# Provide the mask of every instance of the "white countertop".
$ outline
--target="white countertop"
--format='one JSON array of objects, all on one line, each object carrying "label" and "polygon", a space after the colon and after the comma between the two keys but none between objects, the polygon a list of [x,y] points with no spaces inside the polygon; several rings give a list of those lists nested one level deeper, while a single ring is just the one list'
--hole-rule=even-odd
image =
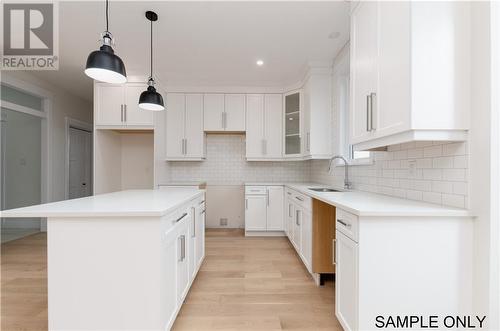
[{"label": "white countertop", "polygon": [[187,189],[138,190],[129,190],[97,195],[93,196],[38,205],[2,211],[1,217],[118,217],[134,217],[138,216],[151,217],[162,217],[181,205],[202,194],[204,190],[185,188]]},{"label": "white countertop", "polygon": [[[385,195],[358,191],[345,191],[341,188],[331,186],[317,183],[253,183],[245,183],[245,185],[265,185],[269,186],[274,185],[283,185],[311,197],[347,211],[359,216],[410,216],[423,217],[428,216],[451,217],[472,217],[469,210],[444,206],[423,202],[393,197]],[[329,187],[342,191],[340,192],[318,192],[307,189],[312,187]]]}]

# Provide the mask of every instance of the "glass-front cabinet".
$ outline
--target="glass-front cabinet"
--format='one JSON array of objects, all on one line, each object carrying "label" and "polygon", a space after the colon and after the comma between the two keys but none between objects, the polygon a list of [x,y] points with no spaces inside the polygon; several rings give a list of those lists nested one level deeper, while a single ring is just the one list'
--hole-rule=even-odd
[{"label": "glass-front cabinet", "polygon": [[301,95],[300,91],[296,91],[285,94],[285,121],[284,128],[285,126],[284,135],[285,133],[284,142],[284,156],[297,156],[301,155]]}]

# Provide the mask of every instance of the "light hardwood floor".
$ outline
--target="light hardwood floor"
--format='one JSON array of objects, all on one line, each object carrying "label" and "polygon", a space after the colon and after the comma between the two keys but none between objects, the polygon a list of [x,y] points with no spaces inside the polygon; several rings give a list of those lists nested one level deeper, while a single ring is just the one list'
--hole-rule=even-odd
[{"label": "light hardwood floor", "polygon": [[[245,238],[241,230],[207,230],[206,247],[206,258],[173,327],[174,331],[197,330],[342,330],[334,315],[334,291],[332,283],[327,283],[325,287],[317,288],[286,238]],[[46,234],[36,234],[1,245],[1,330],[6,331],[29,330],[47,330],[47,303]]]}]

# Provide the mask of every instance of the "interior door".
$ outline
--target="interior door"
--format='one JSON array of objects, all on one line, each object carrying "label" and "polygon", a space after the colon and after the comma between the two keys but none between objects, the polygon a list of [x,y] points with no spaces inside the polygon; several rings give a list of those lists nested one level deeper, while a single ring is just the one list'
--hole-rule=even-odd
[{"label": "interior door", "polygon": [[225,97],[225,131],[245,131],[245,94],[226,94]]},{"label": "interior door", "polygon": [[368,96],[372,93],[377,93],[378,75],[377,67],[378,55],[378,31],[377,24],[378,8],[379,4],[375,0],[374,2],[364,1],[358,5],[351,16],[351,111],[350,124],[351,128],[350,133],[351,144],[361,142],[370,139],[368,110],[369,102]]},{"label": "interior door", "polygon": [[267,199],[266,195],[253,196],[247,195],[245,203],[246,203],[245,210],[245,230],[256,231],[266,231],[266,215]]},{"label": "interior door", "polygon": [[267,203],[267,230],[278,231],[284,231],[283,217],[284,195],[284,188],[281,186],[268,186],[267,189],[268,200]]},{"label": "interior door", "polygon": [[125,125],[122,115],[122,111],[124,102],[124,87],[120,85],[98,84],[96,91],[97,109],[95,121],[96,125],[101,125],[120,126]]},{"label": "interior door", "polygon": [[204,153],[205,145],[204,140],[205,134],[203,130],[203,94],[186,94],[185,104],[186,102],[185,113],[185,157],[193,157],[200,158],[204,157]]},{"label": "interior door", "polygon": [[224,108],[224,94],[204,94],[204,99],[203,110],[204,114],[203,118],[205,131],[224,131],[224,120],[223,116]]},{"label": "interior door", "polygon": [[69,150],[68,189],[68,198],[70,199],[89,196],[92,194],[91,179],[92,147],[92,133],[78,128],[70,127],[69,130]]},{"label": "interior door", "polygon": [[264,98],[262,94],[249,94],[246,98],[247,105],[246,116],[246,158],[260,158],[265,157],[264,150]]},{"label": "interior door", "polygon": [[185,136],[185,95],[180,93],[169,93],[167,96],[166,125],[166,157],[170,159],[184,158],[184,144],[183,140]]},{"label": "interior door", "polygon": [[[283,124],[283,99],[281,94],[265,94],[265,121],[264,119],[266,147],[265,145],[266,152],[266,156],[270,158],[282,158],[283,132],[282,128]],[[248,129],[248,121],[247,123],[247,131]]]},{"label": "interior door", "polygon": [[126,104],[125,114],[126,124],[129,126],[153,126],[153,111],[141,109],[138,105],[139,98],[141,93],[146,90],[147,87],[146,84],[126,84],[125,87],[125,106]]},{"label": "interior door", "polygon": [[346,236],[341,231],[336,231],[336,271],[335,294],[335,314],[345,330],[356,330],[357,326],[358,310],[357,312],[358,302],[357,279],[358,257],[358,244]]}]

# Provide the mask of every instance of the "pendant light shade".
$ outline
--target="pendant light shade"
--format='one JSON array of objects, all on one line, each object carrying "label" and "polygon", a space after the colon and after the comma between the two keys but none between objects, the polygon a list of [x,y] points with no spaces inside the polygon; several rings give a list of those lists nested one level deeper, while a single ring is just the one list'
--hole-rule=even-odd
[{"label": "pendant light shade", "polygon": [[146,110],[159,111],[164,110],[164,104],[162,96],[156,90],[153,85],[149,85],[146,91],[142,92],[139,99],[139,107]]},{"label": "pendant light shade", "polygon": [[106,0],[106,30],[102,35],[102,45],[99,50],[91,52],[87,58],[85,74],[95,80],[108,83],[114,83],[118,84],[127,82],[125,66],[122,60],[114,52],[112,47],[113,43],[113,38],[108,29],[109,25],[108,21],[108,0]]},{"label": "pendant light shade", "polygon": [[153,42],[152,38],[153,30],[153,22],[158,20],[158,15],[151,11],[147,11],[145,15],[147,19],[151,22],[150,46],[150,76],[148,80],[148,87],[146,91],[142,92],[139,98],[139,108],[147,110],[157,111],[161,111],[165,109],[164,104],[163,97],[156,90],[154,86],[155,82],[153,76]]}]

